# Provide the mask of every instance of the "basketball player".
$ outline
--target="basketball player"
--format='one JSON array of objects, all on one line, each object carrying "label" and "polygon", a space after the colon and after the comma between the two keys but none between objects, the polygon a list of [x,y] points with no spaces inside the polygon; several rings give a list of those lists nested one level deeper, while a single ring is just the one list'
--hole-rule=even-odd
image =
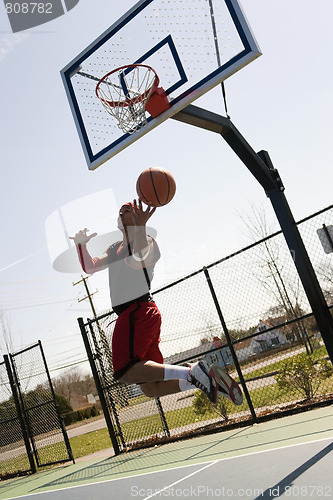
[{"label": "basketball player", "polygon": [[121,206],[118,219],[118,227],[123,235],[123,239],[113,244],[99,257],[92,258],[87,249],[87,242],[97,234],[88,235],[88,229],[81,230],[72,238],[76,245],[81,265],[85,273],[90,274],[105,268],[109,268],[109,283],[112,308],[118,316],[112,337],[112,355],[114,371],[114,377],[122,383],[139,384],[144,394],[149,397],[156,397],[196,388],[201,389],[213,404],[217,403],[219,393],[236,404],[241,404],[243,399],[240,388],[226,372],[216,365],[209,367],[205,361],[201,360],[189,366],[179,366],[164,364],[162,355],[159,348],[161,321],[161,315],[149,292],[156,262],[160,259],[160,252],[156,241],[146,234],[146,224],[157,208],[148,207],[144,211],[141,201],[134,200]]}]

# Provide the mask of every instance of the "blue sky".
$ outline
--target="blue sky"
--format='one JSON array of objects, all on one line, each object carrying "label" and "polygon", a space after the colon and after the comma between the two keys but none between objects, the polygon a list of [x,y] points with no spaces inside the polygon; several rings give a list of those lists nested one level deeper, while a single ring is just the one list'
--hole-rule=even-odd
[{"label": "blue sky", "polygon": [[[117,2],[80,0],[79,4],[65,15],[45,25],[13,35],[4,8],[0,6],[1,119],[2,176],[0,206],[2,241],[0,272],[0,305],[10,322],[15,349],[41,339],[54,377],[59,373],[58,368],[84,359],[84,351],[77,325],[77,316],[91,317],[88,301],[77,302],[85,296],[82,285],[72,286],[81,279],[80,273],[58,273],[52,267],[45,224],[52,213],[80,199],[90,213],[89,227],[93,232],[103,220],[105,227],[115,219],[114,208],[108,214],[91,202],[96,193],[108,191],[112,208],[135,196],[135,181],[140,172],[150,166],[160,166],[172,171],[177,183],[177,194],[171,204],[156,211],[153,221],[164,257],[157,268],[155,285],[176,278],[246,245],[240,213],[249,213],[253,204],[263,206],[270,221],[277,228],[272,210],[263,190],[219,135],[170,120],[93,172],[88,171],[60,77],[60,70],[134,4],[131,0]],[[260,58],[227,80],[226,85],[229,113],[234,124],[255,150],[267,149],[286,186],[286,195],[296,220],[332,204],[332,58],[333,36],[331,25],[333,6],[330,0],[243,0],[242,5],[263,54]],[[92,291],[99,290],[94,296],[96,309],[100,313],[109,307],[107,277],[103,274],[88,281]],[[220,114],[225,114],[219,87],[197,101],[197,105]]]}]

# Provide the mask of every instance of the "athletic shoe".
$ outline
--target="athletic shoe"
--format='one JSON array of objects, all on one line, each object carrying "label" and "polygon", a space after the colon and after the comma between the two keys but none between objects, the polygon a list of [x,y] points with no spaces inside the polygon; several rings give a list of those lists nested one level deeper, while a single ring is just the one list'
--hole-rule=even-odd
[{"label": "athletic shoe", "polygon": [[241,405],[243,401],[243,395],[241,390],[239,386],[233,378],[228,375],[228,374],[220,365],[213,363],[211,366],[211,370],[214,374],[218,383],[218,390],[222,396],[230,400],[233,404],[237,405]]},{"label": "athletic shoe", "polygon": [[188,380],[190,384],[194,385],[204,392],[209,399],[213,404],[217,404],[218,394],[218,384],[214,373],[209,367],[205,361],[201,360],[191,365]]}]

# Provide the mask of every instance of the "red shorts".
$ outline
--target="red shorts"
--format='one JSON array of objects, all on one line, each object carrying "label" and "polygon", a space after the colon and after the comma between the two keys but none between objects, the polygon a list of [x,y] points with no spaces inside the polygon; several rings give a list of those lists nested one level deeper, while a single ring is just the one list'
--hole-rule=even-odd
[{"label": "red shorts", "polygon": [[161,322],[161,315],[155,303],[153,302],[138,302],[132,304],[118,316],[113,334],[112,341],[112,357],[113,361],[114,377],[118,379],[134,364],[139,361],[144,361],[151,360],[159,363],[163,363],[163,357],[159,349]]}]

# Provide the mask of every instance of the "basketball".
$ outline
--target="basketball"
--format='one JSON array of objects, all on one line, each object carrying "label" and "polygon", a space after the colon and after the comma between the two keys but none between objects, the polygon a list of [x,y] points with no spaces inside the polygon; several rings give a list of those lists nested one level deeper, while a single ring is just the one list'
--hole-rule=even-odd
[{"label": "basketball", "polygon": [[148,206],[159,207],[166,205],[173,199],[176,191],[176,184],[174,179],[170,172],[158,167],[152,167],[143,171],[139,176],[137,180],[136,189],[139,199]]}]

